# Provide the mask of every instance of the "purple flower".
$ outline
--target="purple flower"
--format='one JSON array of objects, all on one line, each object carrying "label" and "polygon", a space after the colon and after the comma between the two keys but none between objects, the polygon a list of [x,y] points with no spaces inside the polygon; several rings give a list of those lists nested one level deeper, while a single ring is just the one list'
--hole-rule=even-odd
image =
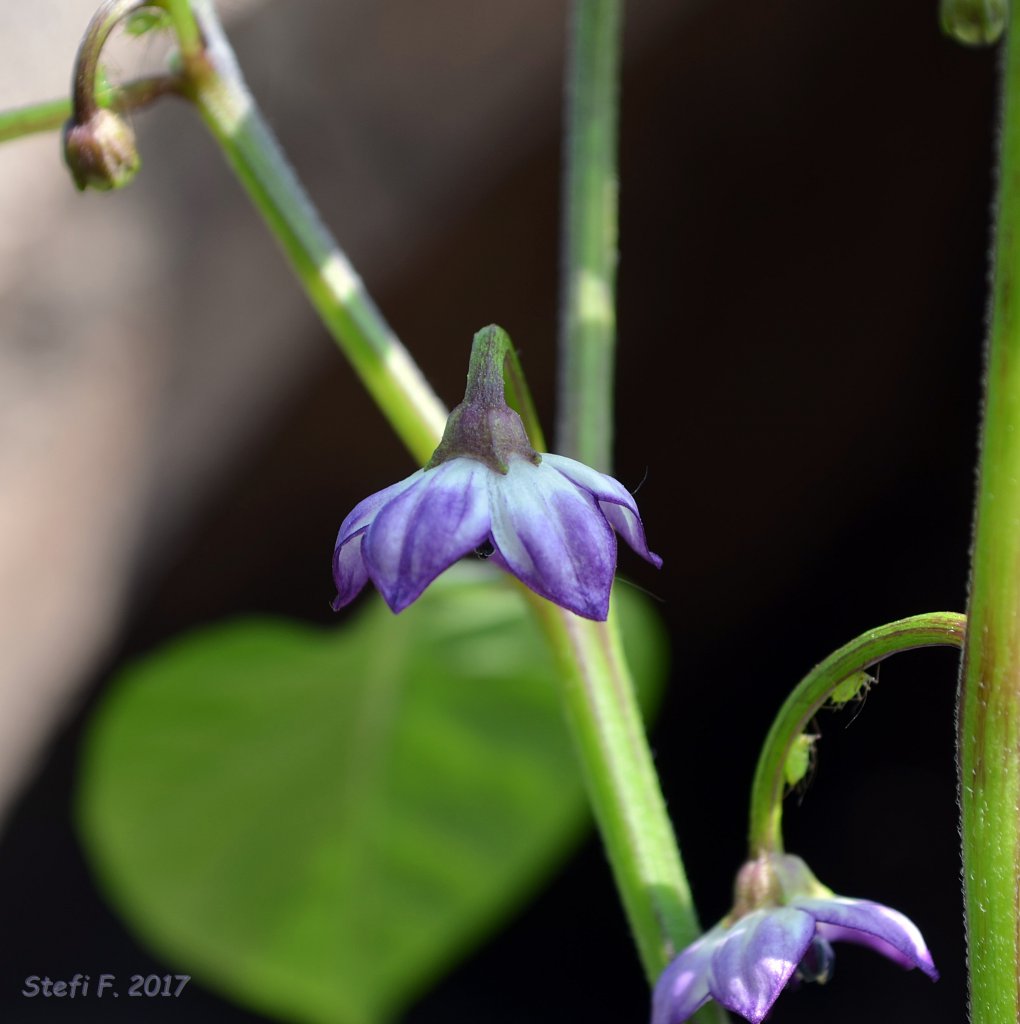
[{"label": "purple flower", "polygon": [[[835,896],[815,879],[803,861],[790,855],[773,855],[745,865],[738,883],[737,909],[680,954],[661,975],[653,995],[652,1024],[681,1024],[712,998],[728,1009],[757,1024],[766,1017],[783,988],[792,980],[826,982],[831,974],[834,958],[830,942],[845,941],[865,945],[906,968],[918,967],[934,981],[939,977],[920,931],[905,915],[875,902]],[[748,893],[752,902],[768,903],[742,913],[741,904],[747,905]]]},{"label": "purple flower", "polygon": [[333,574],[338,593],[332,605],[337,610],[351,602],[370,578],[395,613],[409,606],[437,576],[463,556],[473,551],[494,561],[540,595],[586,618],[605,620],[617,556],[616,530],[640,556],[659,567],[662,560],[649,550],[634,497],[617,480],[566,457],[509,452],[498,469],[474,456],[456,456],[421,470],[360,502],[341,524],[334,551]]}]

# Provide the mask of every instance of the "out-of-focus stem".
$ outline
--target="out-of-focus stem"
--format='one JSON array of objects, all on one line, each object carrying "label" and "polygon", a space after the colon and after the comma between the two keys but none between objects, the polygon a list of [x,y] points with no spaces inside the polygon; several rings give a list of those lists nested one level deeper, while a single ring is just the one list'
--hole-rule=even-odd
[{"label": "out-of-focus stem", "polygon": [[[322,320],[406,446],[421,464],[428,461],[442,434],[447,412],[411,357],[385,321],[350,262],[320,220],[252,98],[210,3],[200,0],[190,3],[164,0],[178,31],[184,26],[187,35],[181,39],[188,75],[188,91],[226,158],[283,249]],[[185,39],[201,41],[202,53],[184,52]]]},{"label": "out-of-focus stem", "polygon": [[[72,113],[72,102],[67,97],[0,112],[0,143],[33,134],[61,129]],[[154,76],[125,83],[114,88],[100,92],[97,97],[99,105],[121,113],[131,111],[148,105],[163,95],[170,95],[180,92],[181,80],[171,76]]]},{"label": "out-of-focus stem", "polygon": [[572,49],[566,100],[566,171],[564,179],[563,272],[561,290],[560,377],[558,401],[557,450],[607,473],[611,469],[614,419],[615,297],[618,204],[617,163],[618,102],[622,27],[622,0],[573,0]]}]

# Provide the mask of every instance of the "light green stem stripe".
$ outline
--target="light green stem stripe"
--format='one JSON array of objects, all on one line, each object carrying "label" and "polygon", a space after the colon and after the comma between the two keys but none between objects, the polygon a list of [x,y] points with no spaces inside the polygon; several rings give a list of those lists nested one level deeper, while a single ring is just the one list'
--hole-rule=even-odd
[{"label": "light green stem stripe", "polygon": [[749,855],[752,859],[769,852],[781,852],[783,848],[781,825],[785,780],[784,771],[792,746],[840,683],[855,673],[867,669],[892,654],[923,647],[944,645],[962,647],[965,635],[966,617],[957,613],[940,612],[920,615],[894,622],[866,632],[835,652],[818,665],[796,686],[782,706],[770,729],[758,761],[752,787],[749,834]]},{"label": "light green stem stripe", "polygon": [[312,207],[246,87],[231,50],[207,0],[194,0],[192,6],[205,41],[208,69],[191,77],[191,94],[209,128],[219,142],[230,165],[285,252],[321,318],[408,449],[422,465],[428,461],[442,434],[447,412],[408,353],[382,317],[361,280]]},{"label": "light green stem stripe", "polygon": [[991,322],[969,606],[969,626],[960,697],[960,781],[971,1017],[972,1024],[998,1024],[1020,1020],[1018,953],[1020,853],[1020,634],[1020,299],[1020,32],[1020,3],[1011,3],[1006,43]]},{"label": "light green stem stripe", "polygon": [[573,0],[572,49],[567,96],[567,146],[564,185],[564,239],[557,437],[558,451],[608,473],[612,467],[616,322],[615,303],[618,203],[617,170],[618,101],[622,28],[622,0]]}]

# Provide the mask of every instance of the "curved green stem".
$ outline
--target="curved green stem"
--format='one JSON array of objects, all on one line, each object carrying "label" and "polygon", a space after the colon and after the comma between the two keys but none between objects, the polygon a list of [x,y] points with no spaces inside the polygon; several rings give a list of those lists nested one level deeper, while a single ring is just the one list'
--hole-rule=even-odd
[{"label": "curved green stem", "polygon": [[613,401],[615,346],[615,285],[617,258],[617,139],[619,76],[622,30],[622,0],[574,0],[572,22],[572,51],[567,96],[566,172],[564,180],[564,238],[557,437],[557,450],[605,472],[611,470],[613,438]]},{"label": "curved green stem", "polygon": [[101,52],[111,32],[128,15],[146,6],[152,6],[150,0],[105,0],[95,12],[87,27],[78,51],[73,77],[72,112],[75,123],[84,124],[99,107],[97,96],[97,77]]},{"label": "curved green stem", "polygon": [[224,155],[284,251],[324,323],[408,449],[421,464],[427,462],[440,439],[448,412],[370,298],[363,282],[319,218],[246,87],[238,65],[208,0],[194,0],[193,4],[163,0],[179,32],[184,26],[189,40],[199,39],[204,47],[200,60],[192,54],[188,91]]},{"label": "curved green stem", "polygon": [[793,690],[778,713],[766,738],[756,769],[752,786],[749,833],[750,855],[752,859],[771,852],[783,852],[781,825],[783,798],[785,794],[785,767],[792,748],[813,717],[830,698],[839,685],[849,677],[868,668],[895,653],[930,646],[963,646],[967,618],[957,613],[942,612],[920,615],[894,622],[866,632],[831,655],[814,668]]}]

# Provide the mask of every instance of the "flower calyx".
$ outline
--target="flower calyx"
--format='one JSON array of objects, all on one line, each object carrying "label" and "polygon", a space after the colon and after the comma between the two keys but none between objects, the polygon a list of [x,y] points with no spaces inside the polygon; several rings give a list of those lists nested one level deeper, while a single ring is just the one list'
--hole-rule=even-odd
[{"label": "flower calyx", "polygon": [[799,897],[828,898],[833,895],[832,890],[820,883],[803,860],[795,855],[766,853],[745,863],[738,872],[734,887],[734,907],[724,921],[731,924],[754,911],[784,905]]},{"label": "flower calyx", "polygon": [[511,343],[507,333],[492,324],[476,333],[473,344],[464,399],[450,414],[441,440],[425,469],[430,470],[454,458],[469,458],[481,462],[495,472],[507,475],[512,457],[523,458],[537,466],[542,458],[531,444],[520,415],[505,403],[504,366]]}]

